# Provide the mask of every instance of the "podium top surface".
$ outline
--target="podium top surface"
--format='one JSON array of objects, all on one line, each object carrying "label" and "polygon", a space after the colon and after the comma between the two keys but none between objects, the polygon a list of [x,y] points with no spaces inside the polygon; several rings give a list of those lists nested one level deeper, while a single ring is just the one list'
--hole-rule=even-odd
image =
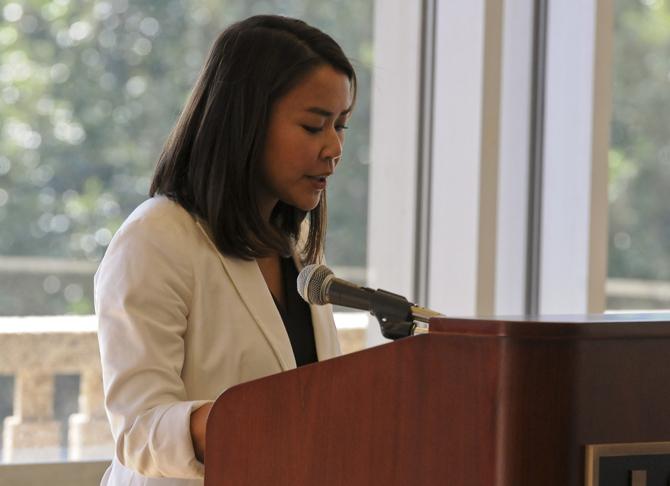
[{"label": "podium top surface", "polygon": [[578,315],[507,316],[483,317],[455,317],[433,318],[430,322],[430,333],[487,337],[544,338],[548,339],[567,338],[620,338],[643,337],[670,337],[670,311],[664,312],[624,313]]}]

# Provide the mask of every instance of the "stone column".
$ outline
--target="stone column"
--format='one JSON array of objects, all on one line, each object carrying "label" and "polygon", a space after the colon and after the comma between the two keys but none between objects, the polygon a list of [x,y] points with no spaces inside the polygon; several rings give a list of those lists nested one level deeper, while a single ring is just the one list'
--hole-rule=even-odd
[{"label": "stone column", "polygon": [[88,369],[81,372],[80,379],[79,413],[73,414],[69,417],[68,450],[68,458],[72,460],[93,459],[107,459],[113,456],[114,449],[112,436],[104,408],[104,397],[100,369]]},{"label": "stone column", "polygon": [[14,462],[26,460],[37,462],[61,459],[61,427],[60,422],[54,420],[53,408],[54,396],[54,377],[52,373],[43,370],[27,369],[22,369],[15,373],[14,406],[14,415],[5,418],[3,436],[3,462]]}]

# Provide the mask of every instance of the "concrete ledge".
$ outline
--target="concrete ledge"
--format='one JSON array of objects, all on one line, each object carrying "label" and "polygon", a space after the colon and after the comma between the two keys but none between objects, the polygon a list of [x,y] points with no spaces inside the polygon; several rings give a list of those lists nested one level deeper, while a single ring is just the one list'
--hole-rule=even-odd
[{"label": "concrete ledge", "polygon": [[25,486],[45,485],[54,486],[98,486],[103,475],[110,463],[109,461],[91,462],[50,463],[34,464],[0,464],[0,485]]}]

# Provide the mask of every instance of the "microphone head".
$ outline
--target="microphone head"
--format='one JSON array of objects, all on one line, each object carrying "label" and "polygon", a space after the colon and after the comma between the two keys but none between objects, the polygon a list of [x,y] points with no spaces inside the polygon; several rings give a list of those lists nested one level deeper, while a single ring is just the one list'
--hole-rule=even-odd
[{"label": "microphone head", "polygon": [[326,265],[312,264],[304,267],[297,277],[297,289],[300,296],[309,304],[323,305],[329,303],[325,296],[324,285],[329,276],[333,276],[333,273]]}]

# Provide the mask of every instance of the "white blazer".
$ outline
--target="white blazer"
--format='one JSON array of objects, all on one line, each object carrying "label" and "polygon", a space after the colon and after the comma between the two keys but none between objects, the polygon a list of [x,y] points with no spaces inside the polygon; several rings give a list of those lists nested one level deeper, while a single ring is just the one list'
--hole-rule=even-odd
[{"label": "white blazer", "polygon": [[[95,276],[95,300],[106,409],[115,441],[115,458],[102,479],[102,485],[190,486],[203,485],[204,466],[195,458],[189,428],[191,411],[218,396],[230,386],[297,367],[283,322],[256,262],[225,256],[219,252],[201,224],[179,205],[164,197],[155,197],[141,204],[123,224],[111,242]],[[310,306],[318,359],[323,360],[340,354],[331,306]]]}]

